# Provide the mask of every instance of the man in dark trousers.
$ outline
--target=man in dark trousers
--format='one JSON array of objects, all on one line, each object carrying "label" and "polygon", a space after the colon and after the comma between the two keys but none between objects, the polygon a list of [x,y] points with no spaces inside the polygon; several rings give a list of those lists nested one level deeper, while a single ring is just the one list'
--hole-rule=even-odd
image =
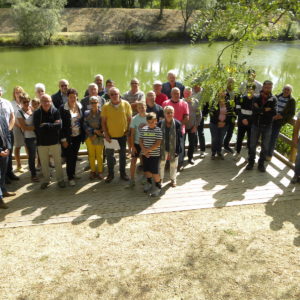
[{"label": "man in dark trousers", "polygon": [[264,164],[266,157],[270,141],[272,126],[273,117],[277,114],[277,98],[272,95],[272,91],[273,85],[272,81],[266,80],[263,84],[262,90],[259,95],[253,98],[253,106],[252,108],[253,112],[251,132],[250,147],[248,162],[248,165],[246,166],[246,170],[252,170],[255,162],[256,151],[257,143],[261,135],[261,148],[260,155],[258,163],[258,170],[265,173],[265,168]]},{"label": "man in dark trousers", "polygon": [[7,168],[9,154],[11,150],[11,146],[9,130],[7,123],[7,122],[4,116],[0,115],[0,208],[5,209],[9,207],[4,203],[3,198],[3,197],[7,197],[17,195],[14,193],[10,193],[6,190],[5,183],[5,179]]}]

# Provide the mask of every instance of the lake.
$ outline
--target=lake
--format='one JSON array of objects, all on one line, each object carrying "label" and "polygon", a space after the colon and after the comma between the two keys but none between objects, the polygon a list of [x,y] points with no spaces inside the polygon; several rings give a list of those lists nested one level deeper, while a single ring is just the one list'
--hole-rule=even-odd
[{"label": "lake", "polygon": [[[85,46],[54,46],[30,49],[14,48],[0,48],[0,84],[5,90],[4,98],[11,99],[13,86],[20,85],[33,97],[35,83],[40,82],[46,84],[46,93],[53,94],[58,90],[58,79],[65,78],[70,81],[70,85],[78,90],[80,99],[88,85],[92,81],[95,74],[103,74],[105,79],[112,78],[122,93],[129,89],[130,78],[137,77],[141,83],[141,89],[146,92],[151,89],[152,83],[156,78],[166,82],[166,73],[171,69],[178,71],[179,79],[183,80],[188,73],[200,66],[207,66],[215,63],[218,51],[226,44],[222,43],[217,43],[210,47],[206,44],[202,44],[194,46],[178,44],[115,45]],[[251,56],[247,57],[247,61],[257,72],[257,80],[271,79],[275,85],[274,90],[278,92],[286,82],[294,85],[294,95],[299,98],[300,92],[300,41],[286,43],[272,42],[260,42]]]}]

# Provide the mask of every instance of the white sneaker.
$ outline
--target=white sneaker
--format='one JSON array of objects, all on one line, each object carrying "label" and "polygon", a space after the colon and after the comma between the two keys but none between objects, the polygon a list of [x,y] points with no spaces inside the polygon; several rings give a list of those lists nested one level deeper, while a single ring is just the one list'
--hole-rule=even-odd
[{"label": "white sneaker", "polygon": [[74,180],[72,179],[70,180],[69,181],[69,185],[71,186],[75,186],[76,184]]}]

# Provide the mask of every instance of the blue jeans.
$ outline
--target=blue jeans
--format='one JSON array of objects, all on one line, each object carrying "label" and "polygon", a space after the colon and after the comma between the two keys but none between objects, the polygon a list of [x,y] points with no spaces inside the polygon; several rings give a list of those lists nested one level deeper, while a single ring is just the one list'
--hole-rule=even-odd
[{"label": "blue jeans", "polygon": [[28,161],[29,169],[31,173],[31,176],[34,177],[36,176],[35,160],[36,156],[37,146],[36,142],[36,138],[25,138],[25,144],[27,148],[28,152]]},{"label": "blue jeans", "polygon": [[281,128],[282,127],[281,122],[276,122],[275,120],[272,124],[272,130],[271,134],[269,147],[267,153],[268,156],[273,156],[273,154],[276,144],[277,139],[279,135]]},{"label": "blue jeans", "polygon": [[223,127],[218,127],[218,125],[214,123],[210,123],[211,141],[211,145],[212,155],[215,155],[216,153],[220,154],[222,150],[223,140],[228,128],[228,124]]},{"label": "blue jeans", "polygon": [[4,198],[3,197],[3,193],[5,193],[7,191],[5,185],[5,180],[7,169],[7,168],[9,157],[1,157],[0,155],[0,199]]},{"label": "blue jeans", "polygon": [[295,175],[299,177],[300,175],[300,139],[299,137],[297,153],[295,164]]},{"label": "blue jeans", "polygon": [[272,125],[263,125],[257,126],[253,124],[252,123],[251,132],[250,147],[249,156],[248,160],[249,164],[254,164],[255,160],[257,143],[261,135],[261,148],[260,155],[258,163],[263,164],[269,147],[270,137],[271,135]]},{"label": "blue jeans", "polygon": [[[118,140],[120,148],[119,153],[119,167],[120,175],[122,176],[126,174],[125,170],[126,164],[126,143],[127,137],[125,136],[117,138],[110,138]],[[114,166],[116,162],[114,155],[114,149],[106,149],[105,152],[106,152],[108,171],[108,175],[110,176],[114,176]]]}]

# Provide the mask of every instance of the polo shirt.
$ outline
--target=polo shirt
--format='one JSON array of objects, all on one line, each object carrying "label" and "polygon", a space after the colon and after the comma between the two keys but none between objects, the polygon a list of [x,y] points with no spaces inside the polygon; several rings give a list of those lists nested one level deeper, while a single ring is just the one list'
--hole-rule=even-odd
[{"label": "polo shirt", "polygon": [[162,103],[167,100],[169,99],[168,96],[163,93],[158,94],[160,95],[156,95],[155,101],[156,103],[157,104],[161,106],[162,106]]},{"label": "polo shirt", "polygon": [[[185,115],[189,115],[189,108],[188,103],[181,99],[177,102],[174,102],[170,100],[168,100],[163,103],[163,107],[170,106],[172,106],[174,109],[174,118],[181,122],[181,124],[184,116]],[[182,124],[182,132],[184,135],[185,131],[185,125]]]},{"label": "polo shirt", "polygon": [[106,118],[107,129],[110,136],[116,138],[124,136],[124,134],[127,130],[128,126],[128,123],[127,118],[132,116],[132,110],[130,105],[127,101],[123,100],[121,100],[118,106],[114,106],[111,102],[111,101],[103,105],[102,110],[102,117]]}]

